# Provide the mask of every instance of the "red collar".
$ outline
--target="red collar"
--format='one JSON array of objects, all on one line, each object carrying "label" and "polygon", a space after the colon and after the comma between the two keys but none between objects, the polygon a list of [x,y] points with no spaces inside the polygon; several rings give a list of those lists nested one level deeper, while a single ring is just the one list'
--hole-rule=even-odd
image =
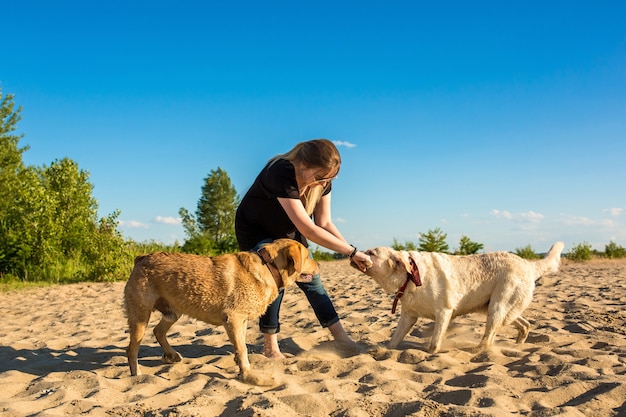
[{"label": "red collar", "polygon": [[409,256],[410,263],[411,267],[411,272],[407,271],[407,275],[405,283],[401,287],[397,292],[394,299],[392,307],[392,314],[395,314],[396,307],[399,300],[402,296],[408,285],[408,283],[412,281],[417,287],[422,286],[422,284],[418,268],[414,260]]}]

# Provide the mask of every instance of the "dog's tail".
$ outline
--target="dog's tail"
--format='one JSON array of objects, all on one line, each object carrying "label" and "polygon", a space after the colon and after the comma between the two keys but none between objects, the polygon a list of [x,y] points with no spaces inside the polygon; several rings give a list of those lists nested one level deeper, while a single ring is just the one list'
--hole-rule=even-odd
[{"label": "dog's tail", "polygon": [[556,273],[560,267],[561,259],[561,254],[565,246],[563,242],[559,240],[559,242],[554,243],[545,257],[545,258],[537,262],[538,275],[537,275],[536,279],[547,273]]}]

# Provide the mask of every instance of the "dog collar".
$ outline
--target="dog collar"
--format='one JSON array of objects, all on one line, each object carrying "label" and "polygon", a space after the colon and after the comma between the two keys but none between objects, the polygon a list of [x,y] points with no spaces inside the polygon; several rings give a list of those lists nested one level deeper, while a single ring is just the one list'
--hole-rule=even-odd
[{"label": "dog collar", "polygon": [[257,253],[261,258],[263,262],[268,268],[275,281],[277,286],[279,289],[284,287],[283,281],[279,271],[270,255],[265,247],[261,247],[261,248],[257,250]]},{"label": "dog collar", "polygon": [[407,287],[409,282],[413,282],[417,287],[422,286],[419,270],[416,263],[413,258],[409,257],[411,272],[407,271],[406,278],[405,282],[396,293],[393,303],[392,308],[392,314],[395,314],[396,309],[398,301],[402,296]]}]

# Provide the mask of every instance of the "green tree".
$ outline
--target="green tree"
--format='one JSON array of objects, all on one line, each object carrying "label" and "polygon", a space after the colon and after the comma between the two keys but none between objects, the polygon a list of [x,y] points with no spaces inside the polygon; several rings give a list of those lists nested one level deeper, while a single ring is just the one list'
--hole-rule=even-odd
[{"label": "green tree", "polygon": [[469,237],[463,235],[460,239],[460,244],[459,249],[454,253],[457,255],[465,255],[476,254],[479,250],[483,249],[484,245],[482,244],[471,241]]},{"label": "green tree", "polygon": [[87,266],[84,273],[84,279],[92,281],[110,281],[127,278],[133,266],[133,258],[130,254],[129,245],[125,242],[122,234],[117,227],[120,211],[117,210],[107,216],[99,219],[96,223],[89,224],[90,233],[86,237],[83,242],[85,249],[81,254],[82,264]]},{"label": "green tree", "polygon": [[14,98],[12,94],[3,95],[0,87],[0,275],[10,271],[26,271],[26,260],[30,258],[33,251],[31,237],[38,232],[36,227],[25,230],[19,226],[20,218],[27,220],[35,216],[37,208],[21,206],[28,194],[34,194],[34,198],[41,197],[42,193],[34,173],[25,169],[22,159],[22,155],[29,147],[19,147],[19,141],[23,136],[14,133],[21,118],[22,107],[15,108]]},{"label": "green tree", "polygon": [[437,252],[448,253],[449,247],[446,242],[447,234],[443,233],[438,227],[434,229],[430,230],[425,234],[420,234],[419,240],[419,244],[418,248],[420,251],[431,252]]},{"label": "green tree", "polygon": [[92,196],[93,186],[89,181],[89,173],[78,168],[78,164],[68,158],[53,162],[49,167],[44,167],[42,178],[46,193],[50,201],[50,216],[54,219],[54,223],[49,225],[50,229],[54,228],[54,235],[59,251],[65,256],[81,252],[85,237],[92,233],[94,225],[98,224],[96,199]]},{"label": "green tree", "polygon": [[128,275],[130,262],[121,233],[117,229],[117,212],[103,219],[97,219],[97,202],[92,196],[93,187],[89,181],[89,173],[80,169],[76,163],[66,158],[43,168],[23,165],[22,154],[28,147],[19,148],[19,141],[23,135],[14,135],[21,108],[14,110],[13,96],[9,95],[3,98],[0,93],[0,277],[53,281],[115,279]]},{"label": "green tree", "polygon": [[205,178],[201,196],[198,202],[197,209],[194,216],[183,207],[178,211],[188,238],[182,249],[187,252],[210,254],[212,252],[225,253],[237,250],[237,245],[234,228],[235,213],[240,200],[227,172],[218,167],[217,170],[212,170],[209,175]]},{"label": "green tree", "polygon": [[[19,148],[18,144],[23,135],[19,135],[12,133],[16,130],[17,124],[21,119],[22,106],[16,109],[12,94],[3,96],[1,86],[0,88],[0,209],[12,204],[10,198],[13,187],[16,185],[16,178],[19,173],[24,167],[22,160],[22,153],[26,151],[28,147]],[[0,210],[1,214],[3,210]]]}]

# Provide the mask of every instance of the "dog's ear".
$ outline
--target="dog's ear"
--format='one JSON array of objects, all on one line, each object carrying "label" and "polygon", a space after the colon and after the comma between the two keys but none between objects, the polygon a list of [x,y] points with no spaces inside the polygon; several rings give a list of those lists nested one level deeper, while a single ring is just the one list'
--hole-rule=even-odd
[{"label": "dog's ear", "polygon": [[392,269],[402,273],[409,272],[410,272],[410,268],[409,266],[400,254],[401,253],[395,253],[389,258],[388,262],[389,262]]},{"label": "dog's ear", "polygon": [[290,245],[285,249],[287,260],[288,275],[291,275],[302,270],[303,255],[304,249],[295,243]]}]

